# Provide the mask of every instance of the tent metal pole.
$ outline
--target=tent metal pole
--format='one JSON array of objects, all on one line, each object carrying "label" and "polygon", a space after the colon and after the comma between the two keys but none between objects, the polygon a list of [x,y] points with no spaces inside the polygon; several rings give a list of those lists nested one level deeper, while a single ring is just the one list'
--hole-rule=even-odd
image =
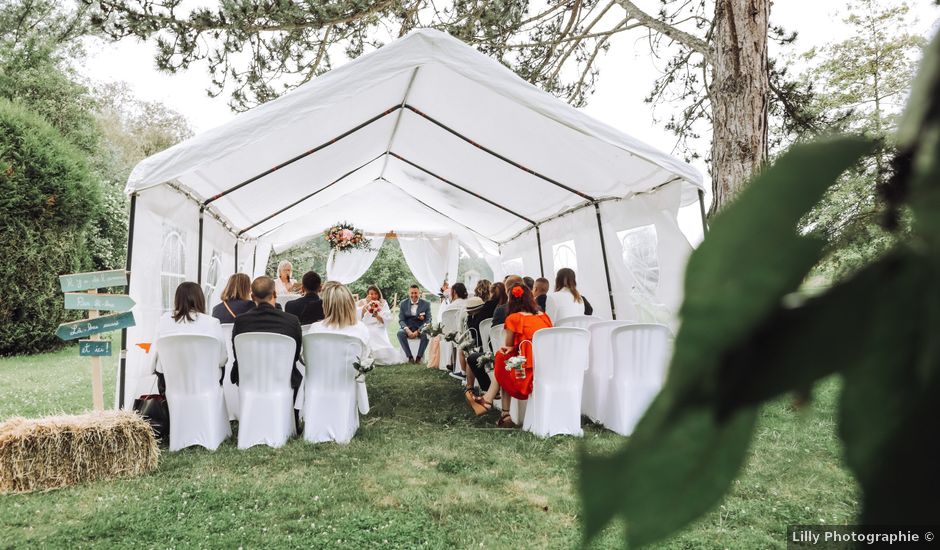
[{"label": "tent metal pole", "polygon": [[202,203],[205,206],[274,172],[323,149],[364,128],[376,121],[402,108],[402,105],[396,105],[345,132],[321,144],[269,169],[243,181],[209,198]]},{"label": "tent metal pole", "polygon": [[197,277],[197,283],[201,285],[202,283],[202,269],[203,247],[204,225],[204,214],[205,206],[200,206],[198,228]]},{"label": "tent metal pole", "polygon": [[256,269],[257,249],[258,243],[256,242],[253,250],[252,261],[252,275],[250,276],[254,277],[254,274]]},{"label": "tent metal pole", "polygon": [[541,239],[539,225],[536,224],[535,227],[537,243],[539,259],[540,275],[541,277],[545,277],[543,258]]},{"label": "tent metal pole", "polygon": [[[130,293],[132,257],[133,253],[133,240],[135,225],[137,193],[132,193],[130,199],[128,230],[125,269],[127,272],[127,292]],[[126,382],[127,331],[124,327],[121,331],[121,346],[119,358],[119,367],[118,382],[119,386],[118,405],[118,409],[124,409],[124,398]]]},{"label": "tent metal pole", "polygon": [[303,202],[334,185],[363,168],[383,157],[386,153],[382,153],[356,168],[344,174],[335,180],[323,187],[311,193],[288,205],[245,228],[236,233],[239,236],[259,225],[302,203]]},{"label": "tent metal pole", "polygon": [[604,235],[602,223],[599,203],[595,201],[594,205],[596,212],[597,223],[599,235],[607,285],[612,317],[613,320],[617,320],[614,300],[609,266]]},{"label": "tent metal pole", "polygon": [[234,246],[234,267],[233,272],[238,272],[238,239],[236,238]]},{"label": "tent metal pole", "polygon": [[595,201],[593,197],[537,172],[514,161],[476,142],[414,107],[407,104],[404,107],[462,140],[496,158],[536,177],[579,196],[590,201]]},{"label": "tent metal pole", "polygon": [[410,196],[414,200],[423,206],[438,214],[447,218],[476,235],[482,238],[498,245],[494,240],[480,233],[450,217],[414,196],[409,194],[403,189],[389,180],[383,177],[381,181],[385,181],[399,189]]},{"label": "tent metal pole", "polygon": [[396,120],[385,151],[385,158],[379,177],[383,179],[387,167],[389,155],[388,155],[392,147],[400,125],[403,113],[403,110],[406,104],[420,67],[421,66],[417,66],[412,73],[411,77],[404,93]]},{"label": "tent metal pole", "polygon": [[708,225],[707,221],[706,210],[704,202],[704,191],[699,188],[698,194],[700,209],[701,218],[703,230],[703,237],[708,231]]},{"label": "tent metal pole", "polygon": [[492,200],[482,196],[442,177],[418,164],[409,160],[391,150],[388,154],[431,176],[443,182],[489,204],[515,216],[527,222],[533,226],[537,225],[535,221],[523,216],[512,210]]}]

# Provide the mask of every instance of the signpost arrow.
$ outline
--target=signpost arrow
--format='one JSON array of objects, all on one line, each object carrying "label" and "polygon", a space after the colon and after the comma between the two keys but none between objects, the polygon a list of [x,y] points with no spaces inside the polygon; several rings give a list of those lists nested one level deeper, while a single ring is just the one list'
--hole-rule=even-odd
[{"label": "signpost arrow", "polygon": [[111,342],[102,340],[79,340],[79,355],[91,357],[111,356],[112,352],[111,347]]},{"label": "signpost arrow", "polygon": [[133,313],[129,312],[123,312],[99,317],[95,318],[60,324],[56,331],[56,335],[63,340],[71,340],[88,337],[92,335],[121,329],[135,326]]},{"label": "signpost arrow", "polygon": [[111,294],[66,293],[65,294],[65,309],[76,310],[95,310],[114,311],[121,312],[128,311],[135,305],[135,301],[127,295]]},{"label": "signpost arrow", "polygon": [[105,271],[61,275],[59,277],[60,284],[62,292],[72,292],[86,290],[92,290],[106,287],[123,286],[127,286],[127,272],[123,270]]}]

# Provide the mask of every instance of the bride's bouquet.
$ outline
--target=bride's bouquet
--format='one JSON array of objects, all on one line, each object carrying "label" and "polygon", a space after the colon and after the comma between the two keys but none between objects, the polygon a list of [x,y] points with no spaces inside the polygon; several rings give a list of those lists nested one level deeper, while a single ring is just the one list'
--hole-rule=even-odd
[{"label": "bride's bouquet", "polygon": [[370,301],[367,305],[367,311],[370,315],[378,313],[381,311],[382,307],[381,303],[378,301]]},{"label": "bride's bouquet", "polygon": [[525,365],[527,361],[525,356],[521,355],[517,355],[506,360],[505,367],[506,371],[515,370],[516,378],[522,379],[525,378]]}]

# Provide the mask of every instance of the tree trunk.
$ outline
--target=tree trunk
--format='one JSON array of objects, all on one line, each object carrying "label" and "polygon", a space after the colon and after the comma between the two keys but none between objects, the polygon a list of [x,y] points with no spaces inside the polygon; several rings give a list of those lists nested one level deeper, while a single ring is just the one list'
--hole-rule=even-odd
[{"label": "tree trunk", "polygon": [[716,212],[734,199],[750,178],[767,159],[768,138],[767,113],[769,102],[768,57],[767,48],[769,0],[716,0],[713,36],[713,68],[709,94],[712,107],[713,138],[712,143],[712,178],[713,198],[711,213]]}]

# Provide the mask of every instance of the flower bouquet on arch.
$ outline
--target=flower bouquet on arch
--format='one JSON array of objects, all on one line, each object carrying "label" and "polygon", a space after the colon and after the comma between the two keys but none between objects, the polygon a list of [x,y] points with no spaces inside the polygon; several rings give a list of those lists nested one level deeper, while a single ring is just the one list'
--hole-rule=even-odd
[{"label": "flower bouquet on arch", "polygon": [[357,228],[347,222],[340,222],[333,225],[324,232],[324,238],[329,243],[330,249],[339,252],[349,251],[357,249],[371,250],[371,243],[365,236],[362,230]]}]

